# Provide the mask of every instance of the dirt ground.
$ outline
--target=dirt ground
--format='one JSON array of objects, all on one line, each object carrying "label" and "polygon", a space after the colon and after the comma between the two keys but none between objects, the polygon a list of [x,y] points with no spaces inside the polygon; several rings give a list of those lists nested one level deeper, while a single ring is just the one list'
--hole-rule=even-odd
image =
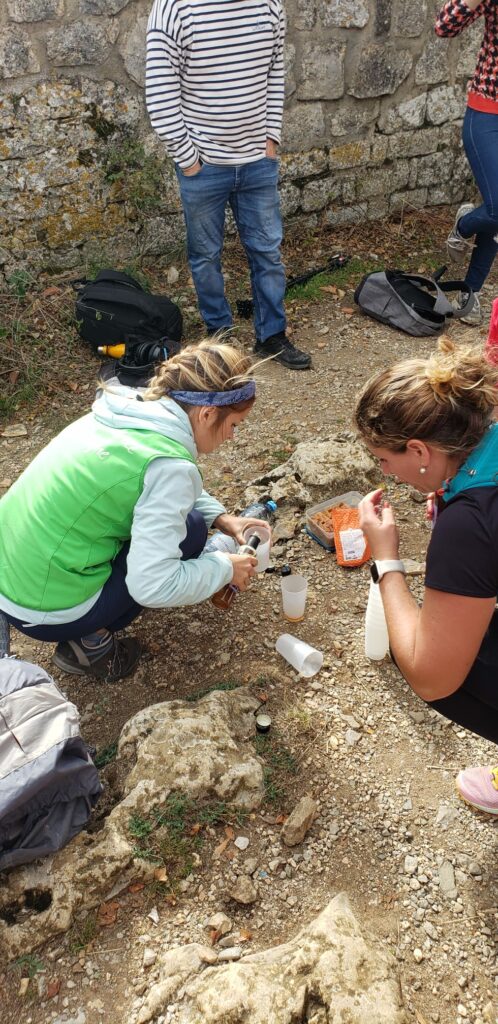
[{"label": "dirt ground", "polygon": [[[459,768],[496,759],[495,748],[439,717],[414,696],[389,661],[370,663],[363,654],[363,620],[369,580],[368,568],[347,571],[302,532],[303,517],[296,517],[296,536],[273,549],[274,574],[263,574],[227,614],[206,603],[193,608],[143,613],[134,630],[148,650],[133,679],[106,686],[55,674],[81,712],[83,737],[101,752],[117,740],[121,727],[139,708],[160,701],[180,698],[217,685],[247,684],[255,695],[265,691],[273,725],[266,744],[258,745],[268,769],[267,800],[260,811],[232,829],[250,840],[244,854],[229,844],[227,857],[213,854],[227,833],[227,822],[205,829],[197,868],[170,893],[136,885],[116,898],[111,915],[90,914],[78,921],[70,932],[0,974],[1,1017],[10,1024],[76,1021],[80,1024],[121,1024],[135,999],[145,992],[155,969],[143,965],[144,951],[206,939],[205,920],[221,909],[234,921],[233,934],[252,952],[290,938],[338,892],[345,889],[361,922],[381,947],[390,949],[398,961],[403,1005],[416,1024],[481,1024],[498,1021],[497,904],[497,823],[474,814],[455,797],[454,776]],[[350,430],[354,394],[373,370],[405,356],[429,352],[435,342],[407,337],[364,318],[355,310],[351,294],[357,279],[345,279],[334,293],[333,276],[312,298],[297,297],[287,304],[294,342],[312,354],[313,370],[294,374],[277,364],[265,365],[257,405],[231,447],[202,460],[206,486],[231,509],[242,507],[247,483],[287,458],[298,442]],[[450,210],[394,224],[288,241],[288,269],[296,274],[340,249],[366,264],[393,265],[395,251],[416,271],[443,261],[442,238],[450,222]],[[60,391],[34,409],[20,408],[11,421],[27,425],[27,436],[0,439],[0,486],[6,487],[57,429],[87,409],[92,396],[95,363],[82,352],[74,390]],[[286,629],[280,608],[278,571],[285,562],[309,578],[307,615],[295,632],[325,653],[324,668],[313,680],[304,680],[288,669],[273,649],[277,636]],[[390,481],[387,488],[402,530],[402,556],[422,562],[429,538],[421,504],[415,502],[407,489]],[[281,819],[305,792],[318,799],[320,812],[303,844],[292,851],[279,845]],[[227,900],[225,893],[250,856],[259,886],[259,901],[247,909]],[[12,633],[12,653],[50,668],[51,647]],[[113,761],[102,772],[108,788],[97,818],[120,793]],[[189,307],[188,340],[201,336],[185,269],[181,272]],[[227,261],[229,289],[244,271],[239,251],[231,246]],[[460,341],[483,341],[488,331],[453,325],[449,333]],[[440,885],[440,867],[450,861],[455,875],[455,888],[446,896]],[[250,323],[238,320],[237,338],[250,349]],[[497,290],[496,275],[483,294],[486,315]],[[413,576],[409,585],[420,595],[423,576]]]}]

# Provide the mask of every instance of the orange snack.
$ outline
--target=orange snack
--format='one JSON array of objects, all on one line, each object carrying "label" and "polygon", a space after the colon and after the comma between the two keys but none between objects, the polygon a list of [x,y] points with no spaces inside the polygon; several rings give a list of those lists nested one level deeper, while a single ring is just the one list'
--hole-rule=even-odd
[{"label": "orange snack", "polygon": [[337,564],[346,567],[356,567],[362,565],[370,559],[371,553],[366,539],[359,526],[359,514],[358,509],[343,505],[332,508],[331,513],[337,559]]}]

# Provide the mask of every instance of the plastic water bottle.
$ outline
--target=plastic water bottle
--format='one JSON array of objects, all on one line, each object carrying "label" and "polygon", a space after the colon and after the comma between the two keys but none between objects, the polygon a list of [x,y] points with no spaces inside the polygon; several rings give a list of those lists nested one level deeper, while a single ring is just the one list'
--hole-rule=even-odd
[{"label": "plastic water bottle", "polygon": [[365,656],[372,660],[382,660],[385,656],[389,649],[389,638],[380,587],[371,579],[365,619]]},{"label": "plastic water bottle", "polygon": [[240,517],[250,517],[269,521],[273,518],[274,514],[277,509],[277,503],[270,499],[264,502],[254,502],[240,513]]},{"label": "plastic water bottle", "polygon": [[202,552],[209,552],[220,551],[226,553],[233,554],[237,552],[238,546],[235,538],[219,531],[217,531],[209,538]]}]

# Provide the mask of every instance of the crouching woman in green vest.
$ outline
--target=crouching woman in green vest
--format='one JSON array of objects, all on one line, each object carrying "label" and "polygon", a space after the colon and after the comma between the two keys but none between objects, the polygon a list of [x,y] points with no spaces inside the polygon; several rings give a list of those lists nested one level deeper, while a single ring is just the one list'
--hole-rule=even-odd
[{"label": "crouching woman in green vest", "polygon": [[144,607],[159,608],[189,605],[204,601],[230,582],[245,591],[255,570],[256,560],[248,555],[202,551],[211,525],[243,543],[242,531],[253,521],[228,514],[223,506],[204,490],[196,455],[210,453],[234,436],[235,428],[246,418],[256,398],[251,359],[229,345],[204,342],[186,348],[161,366],[145,392],[112,385],[98,396],[90,413],[68,426],[39,453],[0,502],[0,608],[16,629],[36,639],[58,643],[52,661],[65,672],[116,681],[132,672],[141,656],[141,645],[133,637],[117,638],[116,633],[138,616]]}]

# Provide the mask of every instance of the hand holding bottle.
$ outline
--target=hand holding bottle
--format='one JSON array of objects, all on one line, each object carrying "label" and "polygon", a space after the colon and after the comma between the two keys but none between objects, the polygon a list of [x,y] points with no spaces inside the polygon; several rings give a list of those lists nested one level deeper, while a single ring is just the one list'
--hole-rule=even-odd
[{"label": "hand holding bottle", "polygon": [[248,587],[250,582],[250,578],[256,574],[257,559],[253,554],[230,554],[228,555],[233,565],[233,576],[230,585],[235,587],[240,591],[245,591]]},{"label": "hand holding bottle", "polygon": [[248,527],[262,527],[269,529],[268,522],[260,518],[239,516],[225,513],[217,517],[212,527],[232,537],[241,545],[246,541],[244,535],[247,531]]}]

